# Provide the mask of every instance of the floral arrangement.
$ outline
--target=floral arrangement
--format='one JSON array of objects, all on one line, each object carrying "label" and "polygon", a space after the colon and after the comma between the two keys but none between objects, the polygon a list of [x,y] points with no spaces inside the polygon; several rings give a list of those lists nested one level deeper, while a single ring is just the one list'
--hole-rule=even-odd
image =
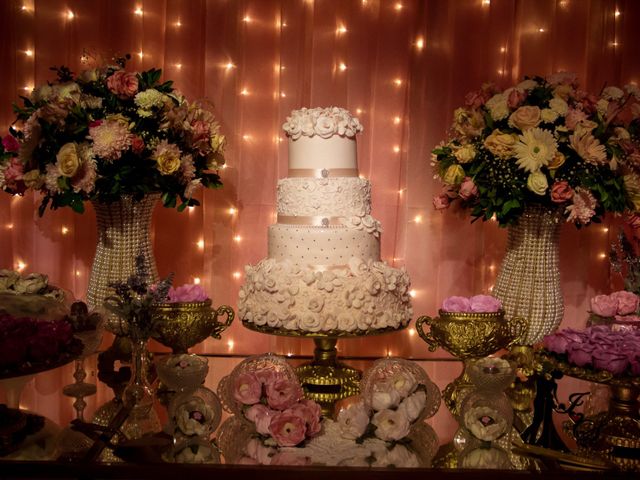
[{"label": "floral arrangement", "polygon": [[167,302],[172,303],[204,302],[209,299],[209,297],[201,286],[196,284],[185,284],[178,287],[170,287],[167,296]]},{"label": "floral arrangement", "polygon": [[624,291],[617,291],[609,295],[598,295],[590,299],[591,311],[591,316],[590,320],[592,324],[608,323],[614,321],[620,324],[631,326],[632,325],[640,325],[640,316],[638,316],[638,311],[640,304],[640,298],[636,293]]},{"label": "floral arrangement", "polygon": [[305,441],[319,434],[321,429],[321,413],[320,406],[315,402],[303,399],[303,392],[298,382],[279,371],[267,367],[241,373],[236,376],[233,382],[232,393],[233,397],[240,407],[243,417],[253,424],[262,444],[269,448],[278,447],[293,447],[302,445]]},{"label": "floral arrangement", "polygon": [[500,92],[494,85],[485,85],[478,91],[467,94],[465,106],[456,110],[449,138],[433,150],[433,165],[445,189],[434,198],[435,209],[444,209],[456,200],[469,209],[474,220],[495,218],[501,226],[511,225],[519,219],[526,205],[537,204],[562,212],[567,221],[580,227],[596,221],[606,212],[640,211],[640,141],[638,137],[640,126],[640,89],[632,84],[621,88],[609,86],[596,95],[580,90],[574,74],[558,73],[545,78],[539,77],[527,78],[518,84]]},{"label": "floral arrangement", "polygon": [[441,311],[453,313],[495,313],[501,311],[502,307],[500,300],[492,296],[484,295],[477,295],[472,297],[452,296],[444,299],[441,307]]},{"label": "floral arrangement", "polygon": [[82,343],[74,338],[73,330],[69,322],[64,319],[53,321],[30,318],[18,318],[0,311],[0,376],[11,374],[20,375],[20,373],[26,374],[31,369],[40,365],[54,364],[67,355],[71,358],[82,351]]},{"label": "floral arrangement", "polygon": [[590,367],[594,369],[607,371],[616,376],[627,375],[640,376],[640,330],[616,331],[604,324],[590,327],[583,331],[571,329],[565,329],[545,337],[543,342],[545,349],[558,355],[579,367]]},{"label": "floral arrangement", "polygon": [[85,199],[109,203],[129,194],[138,200],[148,193],[161,193],[164,206],[175,207],[180,200],[179,210],[200,203],[192,197],[200,185],[210,188],[222,186],[216,170],[225,163],[223,155],[225,140],[213,115],[199,103],[189,103],[172,85],[172,81],[160,82],[161,70],[153,69],[141,72],[125,71],[127,56],[116,60],[115,64],[83,71],[76,75],[66,67],[54,67],[57,77],[55,81],[38,87],[27,97],[22,97],[23,106],[13,106],[17,116],[17,126],[10,129],[10,135],[4,137],[0,154],[0,188],[12,194],[22,194],[29,188],[44,195],[39,212],[43,214],[49,204],[53,209],[69,205],[75,212],[83,212]]},{"label": "floral arrangement", "polygon": [[157,303],[162,303],[166,300],[172,279],[172,274],[155,284],[149,282],[150,277],[144,256],[140,255],[136,259],[136,272],[125,281],[113,283],[108,285],[116,291],[114,295],[105,298],[104,305],[106,309],[124,321],[127,334],[132,340],[147,340],[153,332],[155,327],[151,306]]}]

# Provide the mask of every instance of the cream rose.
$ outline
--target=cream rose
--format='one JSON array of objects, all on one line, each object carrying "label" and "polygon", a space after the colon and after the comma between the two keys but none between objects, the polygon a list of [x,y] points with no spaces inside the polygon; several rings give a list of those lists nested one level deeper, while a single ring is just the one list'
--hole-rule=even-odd
[{"label": "cream rose", "polygon": [[509,111],[507,98],[502,94],[496,94],[486,102],[485,106],[488,108],[490,113],[493,120],[501,120],[505,118],[509,115]]},{"label": "cream rose", "polygon": [[510,115],[508,123],[512,127],[518,128],[523,131],[538,126],[541,120],[540,109],[536,106],[524,106],[520,107]]},{"label": "cream rose", "polygon": [[45,181],[45,177],[40,174],[39,170],[35,169],[27,172],[23,175],[23,180],[26,187],[35,190],[39,190],[43,185]]},{"label": "cream rose", "polygon": [[474,159],[476,155],[476,151],[472,144],[466,144],[454,150],[454,155],[459,162],[463,164],[470,162]]},{"label": "cream rose", "polygon": [[79,168],[80,160],[77,148],[77,145],[74,141],[63,145],[56,156],[57,165],[61,175],[67,177],[73,177]]},{"label": "cream rose", "polygon": [[540,116],[542,121],[548,123],[552,123],[556,121],[559,116],[557,112],[551,109],[548,108],[546,109],[541,110]]},{"label": "cream rose", "polygon": [[156,157],[157,167],[161,174],[166,175],[170,175],[176,172],[180,168],[181,162],[179,156],[174,155],[172,152],[165,152]]},{"label": "cream rose", "polygon": [[444,183],[450,185],[457,185],[461,183],[464,179],[466,175],[463,168],[459,164],[449,165],[442,178]]},{"label": "cream rose", "polygon": [[565,155],[558,151],[549,163],[548,166],[549,169],[552,170],[558,169],[560,167],[564,164],[566,159]]},{"label": "cream rose", "polygon": [[567,102],[563,98],[555,97],[549,101],[549,108],[553,111],[559,115],[563,116],[567,114],[569,108]]},{"label": "cream rose", "polygon": [[486,149],[499,158],[503,159],[507,159],[513,156],[514,147],[517,141],[517,136],[510,134],[501,132],[500,130],[496,129],[485,139],[484,145]]},{"label": "cream rose", "polygon": [[534,193],[538,195],[544,195],[548,188],[548,183],[546,175],[539,170],[529,174],[527,181],[527,188]]},{"label": "cream rose", "polygon": [[567,100],[570,96],[573,90],[574,89],[570,86],[572,85],[564,84],[560,84],[555,87],[553,91],[555,97],[558,97],[562,99]]}]

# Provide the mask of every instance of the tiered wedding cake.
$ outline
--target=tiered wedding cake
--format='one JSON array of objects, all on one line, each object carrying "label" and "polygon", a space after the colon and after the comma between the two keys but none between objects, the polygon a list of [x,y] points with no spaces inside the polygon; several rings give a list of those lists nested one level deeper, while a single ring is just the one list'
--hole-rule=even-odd
[{"label": "tiered wedding cake", "polygon": [[289,176],[278,181],[277,194],[278,223],[269,227],[268,242],[268,257],[254,266],[247,266],[245,283],[240,290],[239,313],[245,323],[283,330],[331,334],[362,334],[376,330],[397,329],[407,325],[412,315],[407,272],[389,266],[380,259],[380,223],[371,216],[370,182],[358,176],[355,135],[362,130],[361,124],[345,109],[334,107],[295,110],[283,126],[289,138]]}]

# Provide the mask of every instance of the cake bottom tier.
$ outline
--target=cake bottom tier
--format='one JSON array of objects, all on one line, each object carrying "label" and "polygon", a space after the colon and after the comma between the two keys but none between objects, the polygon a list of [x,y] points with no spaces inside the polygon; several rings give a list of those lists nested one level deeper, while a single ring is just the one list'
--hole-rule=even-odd
[{"label": "cake bottom tier", "polygon": [[316,333],[338,331],[356,334],[386,329],[401,329],[411,321],[412,311],[409,293],[409,277],[405,271],[391,267],[383,262],[352,258],[346,267],[328,267],[324,269],[302,268],[287,260],[280,262],[273,259],[266,259],[253,266],[245,267],[245,284],[240,288],[238,309],[241,320],[260,326],[267,326],[272,328]]}]

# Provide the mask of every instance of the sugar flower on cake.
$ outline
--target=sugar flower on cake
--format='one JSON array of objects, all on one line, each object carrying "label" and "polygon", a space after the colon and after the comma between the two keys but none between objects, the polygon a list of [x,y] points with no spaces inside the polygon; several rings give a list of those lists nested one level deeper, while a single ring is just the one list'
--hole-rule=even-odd
[{"label": "sugar flower on cake", "polygon": [[490,83],[467,95],[465,105],[453,111],[453,125],[447,138],[433,150],[432,164],[444,187],[434,198],[434,208],[442,210],[455,203],[469,209],[472,218],[487,220],[495,218],[501,226],[513,225],[519,219],[528,205],[538,204],[561,213],[567,221],[581,227],[597,221],[606,213],[640,212],[639,182],[640,164],[637,160],[640,144],[635,133],[640,124],[640,101],[633,88],[609,86],[597,95],[581,91],[574,76],[554,75],[546,77],[533,77],[503,90]]},{"label": "sugar flower on cake", "polygon": [[312,137],[316,135],[322,138],[329,138],[334,135],[349,137],[353,137],[363,129],[357,118],[351,116],[351,114],[345,109],[337,107],[330,107],[328,108],[303,108],[299,110],[294,110],[290,116],[286,118],[283,128],[289,137],[296,140],[302,136]]},{"label": "sugar flower on cake", "polygon": [[193,196],[198,187],[212,188],[222,185],[217,171],[224,163],[225,139],[214,116],[199,102],[190,103],[172,87],[172,81],[160,81],[162,71],[155,69],[139,72],[127,71],[127,56],[107,65],[100,65],[76,74],[65,67],[55,68],[57,79],[35,88],[15,110],[17,114],[16,124],[3,139],[0,155],[0,189],[12,194],[22,194],[29,189],[41,193],[42,201],[39,212],[42,216],[47,207],[56,208],[68,206],[77,212],[84,212],[84,201],[112,202],[127,194],[139,199],[150,193],[160,193],[164,206],[182,209],[200,204]]}]

